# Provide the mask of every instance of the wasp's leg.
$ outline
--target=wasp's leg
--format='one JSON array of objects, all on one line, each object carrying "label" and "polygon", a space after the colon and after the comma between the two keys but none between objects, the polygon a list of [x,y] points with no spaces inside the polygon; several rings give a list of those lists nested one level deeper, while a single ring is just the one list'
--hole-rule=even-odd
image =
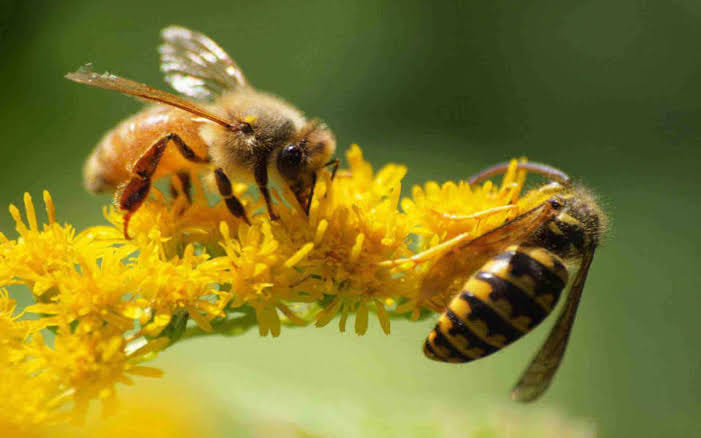
[{"label": "wasp's leg", "polygon": [[465,215],[460,215],[440,212],[434,209],[431,210],[431,213],[443,219],[450,221],[463,221],[473,219],[481,219],[503,211],[514,210],[518,209],[518,206],[514,204],[510,204],[502,206],[495,207],[476,212],[471,214]]},{"label": "wasp's leg", "polygon": [[424,262],[430,259],[435,258],[449,251],[470,238],[470,233],[462,233],[436,246],[416,254],[410,257],[386,260],[377,263],[378,266],[387,267],[392,267],[404,264],[410,262],[416,265]]}]

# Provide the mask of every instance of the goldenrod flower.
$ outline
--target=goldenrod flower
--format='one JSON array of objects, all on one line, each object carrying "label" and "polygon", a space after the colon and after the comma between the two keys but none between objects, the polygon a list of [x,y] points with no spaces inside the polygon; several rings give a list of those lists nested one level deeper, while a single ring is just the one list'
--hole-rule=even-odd
[{"label": "goldenrod flower", "polygon": [[206,331],[212,331],[208,321],[218,316],[223,316],[222,310],[228,299],[228,294],[217,289],[216,281],[205,267],[204,262],[210,257],[205,253],[196,254],[193,244],[187,244],[181,255],[176,255],[169,259],[164,259],[157,242],[153,242],[149,247],[142,247],[138,255],[128,260],[130,268],[128,277],[137,281],[129,290],[138,297],[134,302],[142,311],[140,319],[145,325],[144,332],[150,336],[158,336],[163,328],[167,326],[175,313],[183,310],[200,328]]},{"label": "goldenrod flower", "polygon": [[[132,217],[129,224],[129,230],[134,240],[129,242],[137,247],[147,245],[154,239],[161,240],[166,255],[171,256],[184,249],[185,244],[196,243],[212,247],[217,245],[219,237],[219,225],[223,222],[234,228],[239,226],[242,221],[232,216],[224,204],[220,202],[210,207],[198,178],[193,178],[193,201],[191,205],[183,195],[173,199],[169,199],[157,189],[152,189],[152,196]],[[104,215],[113,226],[112,230],[122,239],[123,219],[123,213],[111,206],[104,211]],[[248,187],[244,184],[233,184],[233,192],[242,199],[245,206],[250,209],[250,204],[255,204],[251,199],[242,196]]]},{"label": "goldenrod flower", "polygon": [[[16,301],[12,299],[6,289],[0,289],[0,355],[3,355],[21,350],[25,341],[33,331],[35,325],[30,321],[24,320],[20,320],[22,314],[15,314]],[[2,356],[2,358],[12,361],[14,358]]]},{"label": "goldenrod flower", "polygon": [[98,257],[105,247],[104,243],[95,242],[95,238],[105,231],[98,228],[90,229],[76,235],[75,229],[70,225],[61,225],[56,222],[54,203],[46,190],[44,196],[48,218],[48,222],[40,230],[31,196],[27,193],[24,198],[27,223],[25,223],[18,208],[11,204],[9,211],[16,223],[16,229],[19,235],[18,239],[10,241],[0,233],[0,283],[5,284],[22,283],[27,285],[38,298],[58,284],[55,277],[60,272],[73,269],[74,265],[80,262],[81,257]]},{"label": "goldenrod flower", "polygon": [[415,228],[413,231],[419,236],[438,239],[444,241],[469,232],[474,238],[502,224],[506,219],[515,217],[520,211],[517,201],[525,180],[525,170],[518,171],[514,160],[504,177],[501,186],[495,187],[490,180],[479,186],[472,187],[464,181],[456,183],[450,181],[440,185],[433,181],[426,183],[424,187],[413,187],[412,197],[402,200],[402,209],[406,212]]},{"label": "goldenrod flower", "polygon": [[243,224],[239,226],[237,236],[232,236],[227,223],[221,223],[222,247],[226,253],[203,264],[203,270],[209,271],[210,275],[231,290],[229,306],[233,308],[249,305],[255,309],[261,335],[271,332],[273,336],[279,336],[281,323],[277,313],[278,309],[294,321],[304,324],[287,306],[283,301],[308,301],[305,297],[296,293],[293,285],[300,282],[300,273],[294,269],[294,265],[286,255],[285,250],[274,236],[269,222],[255,222],[250,226]]},{"label": "goldenrod flower", "polygon": [[[0,384],[3,406],[13,406],[0,421],[21,426],[66,421],[68,411],[80,419],[91,400],[101,400],[108,410],[115,406],[115,384],[132,382],[130,375],[159,376],[160,371],[139,365],[183,336],[207,333],[237,333],[256,323],[261,335],[279,336],[284,325],[327,325],[337,314],[340,331],[345,331],[352,316],[356,334],[366,333],[372,312],[383,331],[389,335],[391,316],[431,306],[419,298],[422,281],[437,259],[463,241],[480,236],[540,201],[535,195],[520,196],[526,175],[513,162],[500,187],[489,182],[471,188],[466,182],[428,183],[412,190],[412,196],[401,200],[402,180],[408,169],[391,163],[375,173],[358,147],[353,145],[347,154],[349,169],[339,171],[334,180],[326,172],[320,175],[308,217],[290,192],[275,193],[280,220],[271,223],[260,201],[248,196],[242,184],[234,188],[251,214],[251,226],[231,216],[221,202],[210,205],[198,183],[191,205],[183,195],[172,200],[156,190],[133,217],[129,228],[134,240],[125,240],[122,233],[123,213],[111,207],[104,211],[110,225],[95,226],[78,233],[70,225],[59,225],[51,196],[44,192],[47,223],[40,226],[31,197],[24,195],[24,218],[16,206],[9,207],[19,235],[13,240],[0,233],[0,287],[21,283],[32,289],[36,302],[17,314],[6,290],[0,289]],[[53,343],[44,342],[44,330],[54,331]],[[32,313],[36,320],[25,319],[25,313]],[[23,388],[19,395],[10,388]]]}]

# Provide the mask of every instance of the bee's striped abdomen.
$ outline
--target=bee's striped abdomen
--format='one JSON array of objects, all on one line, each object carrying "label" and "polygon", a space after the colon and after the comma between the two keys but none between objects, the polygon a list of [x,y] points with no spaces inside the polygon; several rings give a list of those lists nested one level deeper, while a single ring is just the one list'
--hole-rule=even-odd
[{"label": "bee's striped abdomen", "polygon": [[513,246],[491,259],[475,274],[469,278],[461,292],[452,300],[425,342],[424,353],[431,359],[448,362],[466,362],[486,356],[513,342],[532,329],[552,311],[567,281],[567,269],[559,257],[544,248],[529,246]]}]

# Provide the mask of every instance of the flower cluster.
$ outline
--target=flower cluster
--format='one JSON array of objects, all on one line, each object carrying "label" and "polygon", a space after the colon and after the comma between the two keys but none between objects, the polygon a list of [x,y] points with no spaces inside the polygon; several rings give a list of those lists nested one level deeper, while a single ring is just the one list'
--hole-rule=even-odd
[{"label": "flower cluster", "polygon": [[271,223],[260,200],[249,196],[244,185],[234,187],[252,217],[251,226],[231,216],[221,202],[210,205],[200,184],[196,184],[191,204],[184,195],[170,199],[156,189],[130,221],[131,240],[123,238],[123,213],[112,207],[104,209],[109,225],[94,226],[78,233],[71,225],[58,223],[52,197],[44,191],[47,222],[40,226],[30,194],[24,196],[24,217],[16,206],[9,207],[19,235],[13,240],[0,233],[0,288],[22,284],[30,289],[35,302],[18,313],[8,291],[0,289],[0,387],[23,390],[0,391],[3,406],[13,406],[0,412],[0,425],[46,424],[81,418],[91,400],[101,400],[107,411],[115,406],[115,384],[132,382],[132,375],[156,377],[161,372],[140,364],[182,338],[210,333],[238,333],[256,325],[261,335],[279,336],[284,326],[328,325],[338,314],[339,331],[345,331],[350,317],[358,334],[366,333],[371,315],[375,315],[382,330],[389,335],[391,316],[441,307],[422,298],[422,282],[459,243],[481,236],[533,205],[533,198],[520,197],[526,174],[513,162],[499,187],[489,182],[471,188],[466,182],[431,183],[414,188],[410,198],[400,199],[406,167],[390,164],[376,172],[363,158],[361,150],[355,145],[347,152],[348,169],[340,170],[333,180],[328,172],[320,175],[308,217],[288,192],[275,193],[280,220]]}]

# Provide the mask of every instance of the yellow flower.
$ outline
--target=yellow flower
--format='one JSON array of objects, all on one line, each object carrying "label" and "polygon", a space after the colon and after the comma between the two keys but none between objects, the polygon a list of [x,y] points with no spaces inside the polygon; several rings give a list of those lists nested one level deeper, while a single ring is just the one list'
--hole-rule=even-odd
[{"label": "yellow flower", "polygon": [[52,277],[55,283],[55,293],[42,302],[29,306],[25,311],[52,316],[46,318],[50,325],[67,324],[80,319],[99,326],[104,321],[125,330],[132,329],[134,315],[140,315],[132,303],[122,300],[124,294],[131,289],[134,279],[130,271],[131,266],[123,263],[123,259],[133,250],[128,247],[106,249],[100,258],[88,258],[82,254],[77,255],[75,265],[54,272]]},{"label": "yellow flower", "polygon": [[174,314],[179,311],[185,311],[204,331],[211,331],[210,320],[218,316],[223,316],[222,310],[228,299],[228,294],[217,289],[215,282],[203,264],[209,257],[206,253],[195,254],[195,248],[191,243],[186,246],[181,256],[177,255],[169,259],[164,259],[157,242],[153,242],[147,247],[143,247],[137,256],[131,259],[129,276],[134,280],[134,287],[130,291],[140,297],[137,301],[144,307],[144,315],[141,322],[149,321],[144,329],[148,336],[157,336],[170,323]]},{"label": "yellow flower", "polygon": [[[219,237],[219,226],[221,222],[226,222],[231,228],[237,228],[242,221],[234,217],[228,210],[222,201],[210,207],[198,178],[193,178],[194,184],[193,202],[189,203],[185,196],[178,196],[174,199],[169,199],[155,187],[151,191],[151,197],[132,217],[129,223],[129,232],[134,241],[129,243],[139,246],[147,246],[155,239],[159,239],[164,247],[165,254],[170,257],[181,251],[189,243],[197,243],[207,245],[215,245]],[[104,215],[121,237],[123,228],[123,212],[111,206],[104,211]],[[245,206],[250,209],[255,203],[249,198],[242,196],[248,187],[244,184],[234,184],[233,189],[234,193],[242,199]]]},{"label": "yellow flower", "polygon": [[9,353],[18,352],[23,348],[23,344],[36,327],[31,321],[21,320],[22,314],[15,315],[16,301],[10,297],[7,290],[0,288],[0,358],[13,363],[15,358],[9,356]]},{"label": "yellow flower", "polygon": [[1,360],[0,379],[0,402],[4,408],[0,412],[0,435],[5,436],[16,436],[22,431],[33,426],[55,424],[65,422],[70,419],[65,410],[59,409],[62,389],[52,374],[41,372],[37,374],[34,370],[34,364],[30,361],[8,363]]},{"label": "yellow flower", "polygon": [[289,263],[290,257],[285,257],[285,252],[273,235],[270,222],[255,223],[250,226],[243,224],[238,228],[238,235],[232,236],[228,225],[222,221],[221,228],[222,241],[220,243],[226,254],[204,263],[203,270],[207,271],[223,285],[229,286],[231,291],[229,306],[233,308],[249,305],[255,309],[261,335],[265,335],[269,332],[274,336],[279,336],[281,324],[277,309],[294,322],[304,325],[282,300],[306,301],[310,299],[295,293],[292,285],[300,282],[301,275],[294,267],[294,263]]},{"label": "yellow flower", "polygon": [[418,284],[431,271],[433,278],[441,276],[440,288],[443,293],[428,300],[422,293],[419,285],[413,295],[396,309],[398,313],[402,313],[412,311],[415,319],[421,307],[426,307],[437,311],[445,306],[448,300],[457,292],[454,288],[462,286],[462,275],[471,273],[464,267],[471,261],[463,260],[459,255],[448,260],[440,257],[449,252],[462,243],[472,240],[497,227],[527,210],[531,207],[518,202],[526,176],[526,172],[517,168],[518,160],[512,160],[508,169],[503,178],[501,185],[496,186],[490,180],[481,185],[471,186],[463,180],[457,183],[450,181],[440,185],[432,180],[421,187],[415,186],[412,191],[412,197],[403,199],[401,205],[417,238],[415,247],[416,253],[407,258],[382,262],[383,265],[396,266],[399,271],[419,277]]},{"label": "yellow flower", "polygon": [[[279,336],[283,325],[328,325],[337,315],[340,330],[344,332],[351,316],[356,334],[365,334],[373,312],[382,330],[389,335],[391,316],[424,308],[439,310],[441,305],[423,300],[420,293],[427,275],[460,273],[461,262],[457,256],[446,261],[443,256],[465,241],[478,237],[544,200],[540,191],[521,196],[525,175],[513,161],[500,186],[488,182],[471,188],[466,182],[429,183],[413,189],[409,198],[401,199],[402,181],[408,169],[392,163],[375,172],[356,145],[346,153],[350,168],[339,171],[333,181],[329,172],[320,173],[308,217],[288,189],[273,192],[280,220],[271,222],[260,199],[254,199],[241,184],[234,189],[249,212],[250,226],[231,215],[221,201],[210,206],[198,182],[192,204],[183,195],[170,199],[155,189],[131,220],[129,230],[133,241],[123,236],[123,213],[111,207],[104,211],[110,225],[95,226],[78,233],[69,225],[59,225],[50,194],[43,192],[48,222],[40,227],[30,195],[24,195],[25,220],[16,206],[9,207],[19,236],[12,240],[0,232],[0,285],[23,284],[32,289],[35,302],[17,314],[13,300],[3,288],[0,294],[0,404],[14,407],[0,414],[0,425],[22,426],[66,421],[70,412],[80,419],[92,400],[100,400],[108,412],[116,405],[116,384],[132,382],[130,375],[158,376],[161,371],[138,365],[180,338],[206,333],[240,333],[256,324],[261,335]],[[46,331],[53,330],[53,343],[44,342]]]},{"label": "yellow flower", "polygon": [[35,296],[41,296],[57,285],[55,277],[58,273],[73,269],[74,265],[80,261],[81,256],[98,257],[107,245],[95,241],[98,236],[106,242],[105,230],[101,228],[87,230],[76,235],[75,229],[70,225],[61,225],[56,222],[55,208],[49,193],[45,191],[44,198],[48,218],[48,222],[40,230],[31,196],[26,192],[24,200],[27,224],[23,220],[19,209],[12,204],[9,211],[15,221],[19,239],[10,241],[0,233],[0,285],[19,283],[25,284],[32,289]]},{"label": "yellow flower", "polygon": [[36,342],[30,342],[29,336],[38,328],[29,321],[20,319],[23,314],[15,314],[15,302],[4,289],[0,289],[0,404],[4,407],[0,412],[0,431],[8,433],[19,433],[22,427],[59,421],[61,414],[52,410],[49,405],[52,399],[59,395],[61,389],[55,383],[51,377],[43,373],[37,373],[37,360],[33,355]]},{"label": "yellow flower", "polygon": [[455,183],[450,181],[440,185],[432,181],[425,184],[423,188],[417,186],[412,189],[412,198],[403,199],[401,205],[415,227],[413,231],[420,236],[431,238],[437,237],[439,241],[445,241],[465,233],[470,233],[474,238],[502,224],[506,220],[516,216],[521,212],[517,201],[527,174],[522,170],[517,170],[517,161],[513,160],[499,187],[488,181],[481,185],[471,187],[466,181]]},{"label": "yellow flower", "polygon": [[102,401],[104,409],[108,412],[116,407],[116,396],[115,387],[116,383],[133,384],[130,374],[148,377],[161,377],[161,370],[137,364],[147,356],[167,345],[167,340],[154,342],[132,352],[128,350],[129,345],[123,336],[123,332],[115,327],[107,325],[95,327],[90,324],[84,325],[80,324],[73,330],[67,326],[59,327],[53,349],[46,346],[40,351],[47,371],[56,375],[57,379],[72,393],[75,414],[79,420],[86,411],[90,400],[97,399]]},{"label": "yellow flower", "polygon": [[378,264],[384,260],[412,255],[408,245],[411,226],[405,215],[397,210],[401,193],[401,181],[407,171],[404,166],[388,165],[375,174],[369,164],[363,160],[361,149],[354,145],[347,154],[350,167],[349,171],[341,172],[333,182],[327,176],[319,183],[318,195],[313,203],[307,227],[307,240],[314,245],[304,263],[299,264],[307,274],[325,281],[307,282],[309,289],[333,297],[317,316],[316,326],[326,325],[337,313],[342,314],[339,323],[341,331],[345,330],[346,319],[350,313],[356,313],[355,332],[362,335],[367,329],[369,308],[375,309],[380,324],[385,333],[389,333],[390,325],[385,306],[385,300],[392,297],[411,295],[416,287],[410,282],[411,276],[394,277],[392,269]]},{"label": "yellow flower", "polygon": [[13,361],[2,360],[0,371],[0,401],[5,408],[0,413],[0,429],[5,425],[14,425],[18,427],[65,422],[71,418],[80,421],[87,409],[89,400],[100,399],[107,411],[116,407],[115,388],[116,383],[133,384],[129,375],[156,377],[161,376],[161,371],[137,363],[165,346],[163,341],[154,342],[127,354],[128,346],[117,329],[86,327],[79,326],[74,332],[68,327],[60,327],[51,347],[45,343],[42,336],[38,334],[20,350],[13,349]]}]

